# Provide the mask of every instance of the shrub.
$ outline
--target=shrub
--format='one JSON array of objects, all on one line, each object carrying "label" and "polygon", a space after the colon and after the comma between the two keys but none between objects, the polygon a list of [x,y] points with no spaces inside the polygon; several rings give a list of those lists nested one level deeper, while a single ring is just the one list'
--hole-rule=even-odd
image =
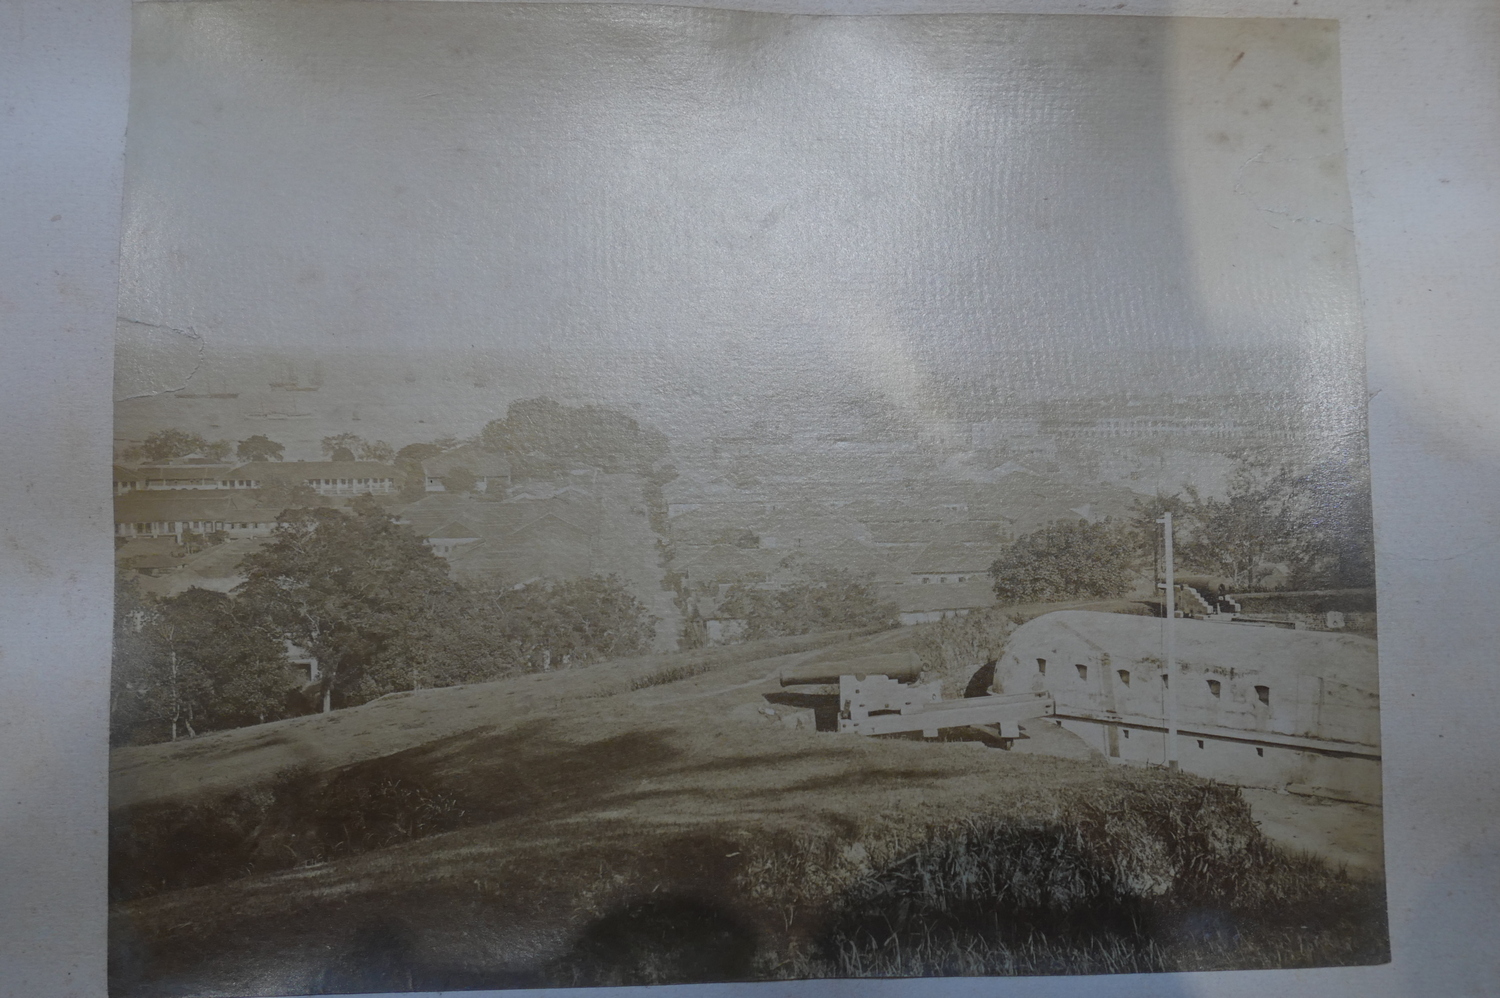
[{"label": "shrub", "polygon": [[996,595],[1002,602],[1021,603],[1079,599],[1117,598],[1130,590],[1132,565],[1135,555],[1130,537],[1108,520],[1093,524],[1080,520],[1075,522],[1059,521],[1013,542],[992,565],[990,570]]}]

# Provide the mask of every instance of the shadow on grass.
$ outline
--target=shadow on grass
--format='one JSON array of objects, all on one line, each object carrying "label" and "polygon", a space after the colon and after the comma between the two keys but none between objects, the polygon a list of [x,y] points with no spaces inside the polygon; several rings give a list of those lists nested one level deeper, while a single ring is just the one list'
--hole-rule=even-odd
[{"label": "shadow on grass", "polygon": [[[265,964],[300,961],[299,988],[318,992],[542,986],[658,984],[793,977],[1142,972],[1161,970],[1372,963],[1385,959],[1383,896],[1320,867],[1267,849],[1237,791],[1190,779],[1130,773],[1081,791],[1053,820],[1029,823],[1001,817],[936,827],[903,844],[860,843],[860,826],[823,814],[821,830],[785,834],[682,812],[675,828],[634,821],[578,823],[592,809],[683,794],[744,800],[747,814],[790,791],[859,788],[864,795],[933,778],[932,772],[902,768],[848,771],[846,752],[827,751],[846,775],[813,776],[786,786],[768,778],[789,756],[770,751],[734,760],[689,754],[665,733],[646,729],[579,743],[541,720],[510,731],[470,733],[326,773],[292,772],[264,785],[193,805],[120,811],[112,824],[112,888],[118,900],[202,884],[206,892],[118,908],[111,922],[111,994],[167,994],[209,989],[229,954]],[[391,860],[325,881],[359,887],[351,893],[317,893],[308,882],[259,881],[237,895],[211,886],[253,873],[350,856],[465,827],[511,819],[547,838],[515,853],[521,871],[495,866],[495,887],[446,873],[441,846],[390,853]],[[642,785],[726,770],[757,771],[745,787]],[[256,914],[236,907],[254,897]],[[462,852],[481,840],[454,840]]]},{"label": "shadow on grass", "polygon": [[582,744],[549,736],[549,723],[536,721],[502,733],[468,733],[322,773],[293,767],[256,786],[185,803],[154,803],[116,810],[110,819],[110,899],[115,902],[321,862],[521,814],[535,815],[540,822],[573,811],[628,781],[661,772],[681,755],[659,732],[635,731]]}]

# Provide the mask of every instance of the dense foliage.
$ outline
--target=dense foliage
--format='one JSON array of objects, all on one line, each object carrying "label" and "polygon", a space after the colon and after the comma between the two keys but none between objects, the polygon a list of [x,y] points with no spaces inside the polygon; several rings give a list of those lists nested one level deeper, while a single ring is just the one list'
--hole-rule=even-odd
[{"label": "dense foliage", "polygon": [[300,701],[304,680],[286,664],[286,641],[316,659],[315,701],[324,710],[360,703],[396,690],[490,680],[521,672],[580,665],[649,651],[654,635],[654,619],[616,577],[590,577],[493,591],[469,587],[450,578],[447,564],[368,496],[359,498],[350,513],[327,508],[288,508],[269,544],[241,563],[247,578],[233,596],[194,588],[169,599],[144,598],[129,575],[121,574],[117,587],[112,718],[116,741],[159,740],[283,716]]},{"label": "dense foliage", "polygon": [[486,449],[505,454],[516,477],[533,477],[577,467],[593,467],[609,473],[628,472],[648,474],[655,463],[669,456],[668,438],[655,428],[643,427],[629,415],[601,406],[570,407],[545,397],[516,401],[508,407],[506,417],[486,424],[479,440]]},{"label": "dense foliage", "polygon": [[1126,533],[1110,520],[1092,524],[1082,520],[1055,522],[1010,544],[989,569],[1000,602],[1022,603],[1080,599],[1116,598],[1125,595],[1131,588],[1135,551]]},{"label": "dense foliage", "polygon": [[433,624],[433,610],[457,600],[460,587],[448,577],[447,565],[413,533],[397,525],[378,504],[362,496],[354,503],[352,516],[330,508],[294,509],[284,513],[270,545],[246,558],[242,568],[248,576],[237,597],[257,619],[309,652],[319,663],[321,697],[325,710],[360,683],[366,673],[383,670],[383,659],[396,641],[412,639],[411,630]]},{"label": "dense foliage", "polygon": [[245,462],[282,461],[285,449],[283,445],[274,441],[263,435],[257,434],[239,442],[235,452],[238,459]]},{"label": "dense foliage", "polygon": [[440,598],[426,600],[408,625],[391,639],[383,655],[361,674],[350,690],[350,700],[361,701],[396,690],[493,680],[517,673],[586,665],[614,657],[642,654],[649,651],[654,634],[654,620],[616,577],[595,577],[553,582],[539,582],[512,589],[494,590],[471,589],[456,583]]},{"label": "dense foliage", "polygon": [[1015,541],[990,568],[998,598],[1015,603],[1123,596],[1130,589],[1133,573],[1149,576],[1160,572],[1162,533],[1158,520],[1164,512],[1172,512],[1177,572],[1202,572],[1241,592],[1270,587],[1279,589],[1364,588],[1374,585],[1374,549],[1368,466],[1360,459],[1338,459],[1297,470],[1244,460],[1230,476],[1223,496],[1205,496],[1189,485],[1176,494],[1161,494],[1139,503],[1129,523],[1058,522]]},{"label": "dense foliage", "polygon": [[1285,589],[1371,587],[1374,583],[1374,542],[1368,466],[1361,458],[1328,460],[1302,470],[1244,462],[1232,473],[1224,497],[1205,497],[1190,487],[1173,496],[1159,496],[1139,508],[1136,523],[1142,549],[1148,559],[1160,538],[1155,519],[1169,509],[1174,515],[1178,566],[1223,577],[1232,587],[1251,590],[1267,586],[1274,576]]},{"label": "dense foliage", "polygon": [[123,454],[125,460],[134,462],[159,463],[196,454],[215,460],[223,460],[230,453],[233,446],[229,441],[209,441],[199,434],[171,428],[153,432],[138,446],[127,449]]},{"label": "dense foliage", "polygon": [[894,603],[881,600],[871,584],[846,571],[812,566],[803,572],[803,577],[790,585],[773,590],[746,583],[733,584],[726,591],[716,613],[719,618],[745,620],[745,640],[812,633],[818,631],[895,626],[898,611]]},{"label": "dense foliage", "polygon": [[194,588],[171,598],[156,599],[141,595],[134,581],[123,573],[117,579],[110,707],[112,741],[119,743],[163,740],[282,717],[296,680],[287,665],[282,644],[257,625],[245,608],[226,594]]},{"label": "dense foliage", "polygon": [[386,462],[392,461],[396,455],[395,449],[385,441],[368,441],[354,433],[346,432],[322,438],[320,444],[322,451],[331,461],[352,461],[356,460]]}]

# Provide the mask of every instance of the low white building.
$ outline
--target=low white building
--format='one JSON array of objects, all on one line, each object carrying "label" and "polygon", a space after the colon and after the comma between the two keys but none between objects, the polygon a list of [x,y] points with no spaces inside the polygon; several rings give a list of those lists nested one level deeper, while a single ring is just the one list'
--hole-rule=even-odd
[{"label": "low white building", "polygon": [[[1380,738],[1376,641],[1357,635],[1182,619],[1174,621],[1179,765],[1185,771],[1246,786],[1319,790],[1376,803],[1380,796]],[[1056,705],[1055,720],[1114,763],[1163,764],[1167,757],[1167,681],[1163,664],[1164,618],[1072,610],[1044,614],[1017,628],[996,664],[993,690],[998,693],[1049,692]]]},{"label": "low white building", "polygon": [[251,497],[240,495],[205,495],[200,492],[185,492],[175,495],[163,495],[159,492],[139,492],[116,497],[114,504],[115,537],[127,538],[172,537],[180,544],[187,533],[203,534],[222,533],[232,538],[269,536],[275,528],[279,511],[258,507]]},{"label": "low white building", "polygon": [[233,469],[225,477],[230,480],[253,481],[252,488],[263,488],[274,484],[286,486],[306,485],[321,495],[330,496],[379,495],[392,494],[397,491],[398,473],[392,465],[370,461],[295,461],[291,462],[256,462]]},{"label": "low white building", "polygon": [[994,606],[996,599],[989,576],[967,576],[963,582],[920,584],[909,583],[887,589],[885,594],[896,601],[901,625],[906,626],[965,616],[976,610]]}]

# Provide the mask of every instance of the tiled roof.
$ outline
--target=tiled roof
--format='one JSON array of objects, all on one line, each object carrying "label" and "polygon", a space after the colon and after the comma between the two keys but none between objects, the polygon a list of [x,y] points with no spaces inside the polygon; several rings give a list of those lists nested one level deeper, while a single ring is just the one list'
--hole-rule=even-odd
[{"label": "tiled roof", "polygon": [[509,462],[503,456],[472,445],[468,445],[445,452],[421,462],[425,476],[441,478],[450,474],[459,467],[465,468],[477,477],[483,478],[508,476],[510,472]]},{"label": "tiled roof", "polygon": [[228,479],[275,480],[299,482],[309,480],[338,479],[394,479],[399,475],[393,465],[369,461],[292,461],[288,462],[254,462],[237,467],[221,476]]},{"label": "tiled roof", "polygon": [[178,491],[174,492],[136,492],[116,497],[114,503],[114,523],[127,523],[217,521],[268,523],[277,520],[278,510],[259,508],[250,496],[208,492],[196,493]]},{"label": "tiled roof", "polygon": [[565,579],[585,576],[593,572],[592,545],[589,537],[573,524],[548,516],[533,522],[506,537],[488,538],[461,549],[452,556],[451,563],[457,576],[471,580],[507,584],[523,583],[541,578]]},{"label": "tiled roof", "polygon": [[931,612],[941,610],[974,609],[996,605],[996,598],[988,576],[980,579],[959,583],[906,584],[886,590],[885,595],[896,602],[901,613]]},{"label": "tiled roof", "polygon": [[476,539],[481,535],[476,531],[461,523],[454,521],[435,531],[426,535],[428,539],[440,540],[445,539],[457,540],[462,539]]},{"label": "tiled roof", "polygon": [[153,481],[210,480],[217,481],[227,477],[228,465],[203,465],[197,466],[175,465],[173,466],[142,466],[131,471],[123,480],[139,481],[144,480]]},{"label": "tiled roof", "polygon": [[1002,524],[997,521],[982,521],[966,520],[943,525],[937,532],[934,541],[945,544],[968,544],[997,545],[1001,542],[1003,531]]},{"label": "tiled roof", "polygon": [[588,533],[596,533],[603,514],[601,505],[595,500],[568,497],[500,502],[475,496],[449,493],[433,493],[400,509],[400,517],[420,536],[429,536],[456,521],[475,530],[478,537],[499,537],[520,529],[533,521],[552,514]]},{"label": "tiled roof", "polygon": [[801,555],[807,564],[824,566],[849,572],[857,576],[874,576],[878,579],[895,579],[901,576],[900,566],[877,550],[852,539],[846,539],[835,544],[822,547],[798,549],[797,554]]},{"label": "tiled roof", "polygon": [[999,549],[961,544],[932,544],[922,551],[907,570],[912,573],[966,574],[987,572],[999,554]]},{"label": "tiled roof", "polygon": [[939,537],[946,525],[946,521],[934,515],[933,517],[896,519],[873,519],[867,522],[872,538],[876,543],[895,544],[928,543]]},{"label": "tiled roof", "polygon": [[729,582],[740,581],[752,576],[769,574],[786,552],[753,548],[741,548],[726,544],[718,544],[698,551],[682,562],[673,564],[673,569],[685,575],[690,582]]}]

